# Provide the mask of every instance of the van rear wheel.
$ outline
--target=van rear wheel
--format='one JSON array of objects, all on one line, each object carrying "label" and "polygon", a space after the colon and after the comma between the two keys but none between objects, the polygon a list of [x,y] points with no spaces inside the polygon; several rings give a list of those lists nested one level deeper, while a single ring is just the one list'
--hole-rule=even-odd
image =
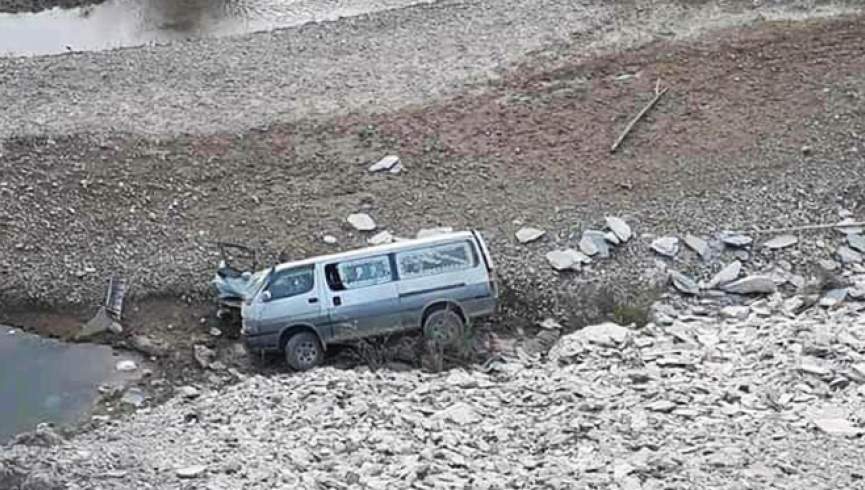
[{"label": "van rear wheel", "polygon": [[423,329],[424,334],[427,338],[435,341],[443,346],[455,346],[462,337],[465,325],[461,317],[455,311],[448,309],[439,309],[429,314],[424,322]]},{"label": "van rear wheel", "polygon": [[299,371],[305,371],[320,365],[323,359],[324,353],[321,345],[317,337],[310,332],[302,331],[291,336],[286,343],[284,350],[287,363],[292,369]]}]

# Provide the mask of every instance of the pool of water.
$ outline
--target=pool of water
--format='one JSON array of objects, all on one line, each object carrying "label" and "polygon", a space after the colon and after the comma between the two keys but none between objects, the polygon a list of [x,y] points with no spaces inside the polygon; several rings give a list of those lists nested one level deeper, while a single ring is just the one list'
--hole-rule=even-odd
[{"label": "pool of water", "polygon": [[114,366],[122,359],[138,359],[124,354],[118,355],[108,346],[88,344],[71,344],[24,333],[9,327],[0,326],[0,445],[19,432],[33,430],[39,422],[52,422],[58,425],[73,423],[85,416],[92,407],[98,395],[98,387],[102,384],[121,384],[138,376],[138,371],[128,373],[118,372]]},{"label": "pool of water", "polygon": [[156,43],[164,43],[192,38],[235,35],[348,17],[421,3],[430,3],[435,0],[108,0],[101,4],[69,9],[55,9],[34,13],[0,14],[0,56],[21,56],[107,49]]}]

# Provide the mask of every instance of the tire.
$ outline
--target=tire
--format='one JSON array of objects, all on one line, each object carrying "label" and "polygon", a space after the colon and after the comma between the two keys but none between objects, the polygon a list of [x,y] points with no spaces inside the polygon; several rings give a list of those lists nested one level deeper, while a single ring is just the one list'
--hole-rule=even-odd
[{"label": "tire", "polygon": [[302,331],[291,336],[285,344],[284,351],[287,364],[293,369],[297,371],[303,371],[311,369],[321,364],[324,356],[323,349],[317,337],[312,332]]},{"label": "tire", "polygon": [[438,342],[441,346],[455,346],[462,337],[465,329],[465,323],[459,315],[454,311],[450,309],[438,309],[429,314],[424,322],[423,329],[424,336],[431,340]]}]

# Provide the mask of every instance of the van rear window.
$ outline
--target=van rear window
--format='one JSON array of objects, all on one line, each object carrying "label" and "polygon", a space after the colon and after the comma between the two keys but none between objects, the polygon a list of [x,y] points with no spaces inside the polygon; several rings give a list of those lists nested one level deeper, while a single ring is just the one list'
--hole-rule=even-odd
[{"label": "van rear window", "polygon": [[396,259],[400,279],[409,279],[468,269],[475,267],[478,259],[474,248],[470,242],[466,241],[431,246],[397,253]]}]

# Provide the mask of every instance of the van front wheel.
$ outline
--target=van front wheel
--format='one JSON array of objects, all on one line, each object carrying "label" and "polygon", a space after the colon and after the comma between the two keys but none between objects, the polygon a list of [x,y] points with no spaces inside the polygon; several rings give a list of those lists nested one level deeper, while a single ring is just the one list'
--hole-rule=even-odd
[{"label": "van front wheel", "polygon": [[423,328],[424,335],[428,338],[437,342],[443,346],[454,346],[463,335],[464,327],[464,323],[461,317],[455,311],[448,309],[439,309],[429,314],[424,323]]},{"label": "van front wheel", "polygon": [[316,336],[310,332],[302,331],[291,336],[286,343],[284,349],[287,363],[293,370],[302,371],[308,370],[317,366],[322,362],[324,353],[321,345]]}]

